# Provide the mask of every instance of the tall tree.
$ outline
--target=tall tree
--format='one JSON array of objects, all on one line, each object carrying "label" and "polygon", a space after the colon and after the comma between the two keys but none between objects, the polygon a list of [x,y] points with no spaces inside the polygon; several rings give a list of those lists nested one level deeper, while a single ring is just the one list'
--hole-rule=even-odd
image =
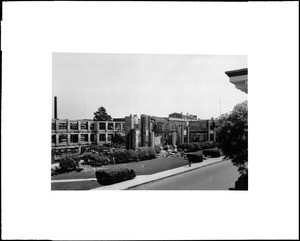
[{"label": "tall tree", "polygon": [[93,120],[96,121],[111,121],[112,119],[113,118],[109,115],[107,113],[105,108],[101,106],[94,114],[94,116]]},{"label": "tall tree", "polygon": [[248,173],[248,108],[247,101],[244,102],[236,105],[233,110],[230,114],[225,114],[219,117],[217,125],[217,141],[220,145],[220,147],[223,152],[225,156],[231,159],[234,165],[238,166],[240,174],[244,175]]}]

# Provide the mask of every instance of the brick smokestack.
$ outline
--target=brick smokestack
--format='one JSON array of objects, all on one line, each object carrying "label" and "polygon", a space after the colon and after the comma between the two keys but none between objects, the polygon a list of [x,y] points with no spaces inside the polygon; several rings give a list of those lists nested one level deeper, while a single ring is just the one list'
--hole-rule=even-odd
[{"label": "brick smokestack", "polygon": [[57,98],[55,95],[54,100],[54,119],[57,119]]}]

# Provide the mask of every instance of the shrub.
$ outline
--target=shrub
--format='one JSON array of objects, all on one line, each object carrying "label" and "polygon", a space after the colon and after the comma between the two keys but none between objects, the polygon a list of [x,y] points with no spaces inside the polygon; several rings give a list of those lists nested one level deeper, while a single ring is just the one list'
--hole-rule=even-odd
[{"label": "shrub", "polygon": [[116,150],[112,155],[114,158],[116,164],[125,163],[134,162],[138,161],[138,157],[136,152],[133,150]]},{"label": "shrub", "polygon": [[101,170],[97,170],[95,173],[97,180],[100,185],[110,185],[116,183],[117,183],[135,178],[136,174],[134,170],[130,169],[122,168],[124,169],[118,169],[114,170],[114,169]]},{"label": "shrub", "polygon": [[137,149],[137,155],[139,159],[139,160],[143,161],[141,160],[146,160],[155,159],[156,157],[156,153],[154,148],[150,147],[140,147],[138,148]]},{"label": "shrub", "polygon": [[154,149],[157,155],[158,154],[161,152],[161,148],[159,146],[155,146]]},{"label": "shrub", "polygon": [[203,157],[202,152],[191,152],[193,153],[189,153],[186,155],[190,162],[199,163],[199,162],[203,162]]},{"label": "shrub", "polygon": [[60,172],[68,172],[76,170],[78,165],[78,161],[77,157],[74,157],[66,156],[59,161],[59,166]]},{"label": "shrub", "polygon": [[108,158],[103,156],[101,156],[97,154],[90,153],[86,153],[83,157],[84,161],[83,165],[84,164],[90,165],[94,167],[99,167],[103,165],[104,165],[105,161],[107,161]]},{"label": "shrub", "polygon": [[185,150],[187,152],[192,152],[196,151],[196,146],[192,143],[182,143],[184,144],[180,144],[176,147],[179,149]]},{"label": "shrub", "polygon": [[170,149],[170,145],[164,145],[163,148],[163,150],[168,151]]},{"label": "shrub", "polygon": [[203,155],[207,156],[216,157],[220,157],[221,155],[220,150],[217,148],[210,148],[212,149],[207,149],[203,150]]}]

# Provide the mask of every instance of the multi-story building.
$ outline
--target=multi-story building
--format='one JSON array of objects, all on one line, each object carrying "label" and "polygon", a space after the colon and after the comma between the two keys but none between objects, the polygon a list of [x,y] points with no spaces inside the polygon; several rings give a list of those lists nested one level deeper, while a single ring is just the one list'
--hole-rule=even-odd
[{"label": "multi-story building", "polygon": [[177,113],[169,114],[169,117],[158,117],[146,115],[141,115],[140,120],[137,115],[132,116],[132,115],[125,117],[125,124],[126,146],[129,149],[134,149],[141,146],[152,146],[165,144],[167,143],[175,146],[179,144],[193,142],[211,142],[216,140],[216,136],[215,123],[213,119],[209,120],[197,120],[197,116],[193,115],[182,115]]},{"label": "multi-story building", "polygon": [[97,121],[85,119],[81,120],[73,120],[63,119],[65,120],[52,119],[52,147],[75,146],[93,144],[91,143],[99,144],[106,143],[110,143],[114,137],[116,133],[124,133],[125,123],[121,121],[124,119],[119,119],[119,121]]}]

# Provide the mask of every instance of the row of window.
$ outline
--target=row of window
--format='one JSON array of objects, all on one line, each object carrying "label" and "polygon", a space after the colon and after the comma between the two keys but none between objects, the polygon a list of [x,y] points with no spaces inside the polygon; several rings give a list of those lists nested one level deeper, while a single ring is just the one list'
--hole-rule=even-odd
[{"label": "row of window", "polygon": [[[70,122],[70,130],[78,130],[78,123],[76,122]],[[67,130],[67,123],[65,122],[61,122],[63,123],[59,123],[58,128],[60,130]],[[88,122],[82,122],[80,128],[81,126],[81,130],[88,130]],[[107,130],[114,130],[114,123],[107,123]],[[106,123],[99,123],[99,129],[102,130],[106,130]],[[115,130],[122,130],[122,126],[121,123],[115,123]],[[95,124],[93,123],[91,123],[90,128],[90,130],[94,130],[95,128]],[[52,130],[55,130],[56,128],[55,123],[52,123]]]},{"label": "row of window", "polygon": [[[80,137],[80,141],[83,142],[88,142],[88,136],[89,134],[79,134],[81,135],[75,134],[70,134],[70,143],[78,143],[79,141],[79,135]],[[107,141],[106,138],[106,134],[99,134],[99,140],[100,142],[104,142],[108,141],[108,142],[112,141],[113,137],[113,134],[108,134],[107,137]],[[67,142],[67,138],[68,138],[67,134],[60,134],[58,137],[58,143],[62,144],[66,144]],[[90,142],[95,142],[95,136],[98,134],[90,134],[90,138]],[[52,135],[52,143],[55,144],[56,142],[56,135]]]}]

